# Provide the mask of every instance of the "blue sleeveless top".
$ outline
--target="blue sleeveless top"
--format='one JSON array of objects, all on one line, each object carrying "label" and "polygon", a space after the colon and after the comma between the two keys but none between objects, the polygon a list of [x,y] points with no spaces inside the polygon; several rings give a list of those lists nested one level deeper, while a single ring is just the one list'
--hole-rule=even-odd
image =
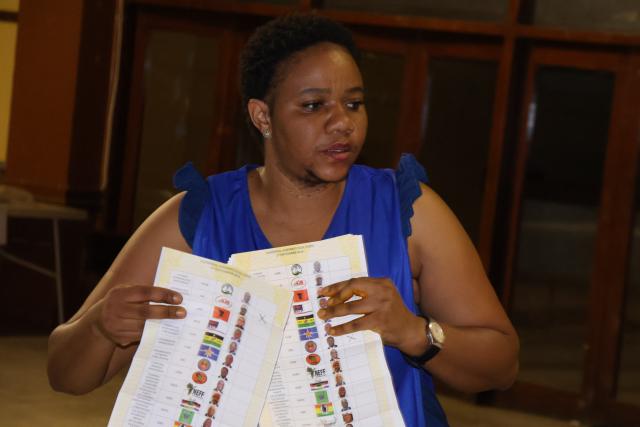
[{"label": "blue sleeveless top", "polygon": [[[344,193],[324,238],[329,238],[347,234],[358,234],[363,236],[370,277],[386,277],[392,280],[407,307],[414,313],[419,313],[414,301],[412,280],[406,238],[411,234],[410,219],[413,214],[412,204],[421,193],[419,183],[428,181],[424,170],[412,155],[403,155],[397,171],[375,169],[355,164],[349,172]],[[194,254],[226,263],[233,253],[266,249],[272,247],[260,228],[250,204],[247,174],[257,166],[246,166],[234,171],[219,174],[203,179],[189,162],[175,174],[174,183],[179,190],[188,190],[180,206],[179,223],[182,234],[191,246]],[[436,398],[432,378],[426,371],[407,364],[400,351],[393,347],[385,346],[384,351],[392,377],[397,398],[406,426],[448,426],[445,414]]]}]

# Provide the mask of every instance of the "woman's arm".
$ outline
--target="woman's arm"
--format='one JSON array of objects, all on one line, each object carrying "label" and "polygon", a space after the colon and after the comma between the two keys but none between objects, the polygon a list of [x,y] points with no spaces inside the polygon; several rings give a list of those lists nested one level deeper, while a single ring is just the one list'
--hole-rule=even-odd
[{"label": "woman's arm", "polygon": [[[104,276],[76,314],[70,320],[56,328],[49,337],[48,373],[51,386],[56,390],[74,394],[86,393],[106,382],[131,360],[141,336],[145,320],[151,318],[180,318],[185,316],[184,309],[176,305],[181,302],[181,296],[176,292],[152,286],[161,248],[165,246],[187,252],[192,252],[180,233],[178,222],[178,210],[183,193],[172,198],[155,211],[138,229],[128,241]],[[150,305],[149,302],[164,303],[163,305]]]},{"label": "woman's arm", "polygon": [[[422,195],[413,204],[412,234],[408,241],[412,268],[417,284],[417,298],[422,312],[439,323],[443,327],[446,339],[440,353],[424,365],[431,373],[454,388],[467,392],[477,392],[489,389],[504,389],[512,384],[517,374],[519,345],[517,334],[501,305],[487,277],[475,248],[455,216],[437,194],[427,187],[422,185]],[[405,352],[414,355],[422,354],[428,346],[425,334],[425,320],[418,318],[411,323],[416,340]]]},{"label": "woman's arm", "polygon": [[[446,337],[442,351],[423,366],[437,377],[454,388],[467,392],[507,388],[514,381],[518,368],[518,340],[517,335],[495,294],[472,243],[453,214],[442,200],[429,188],[423,186],[423,193],[413,204],[412,232],[409,242],[409,252],[415,283],[414,289],[421,311],[441,324]],[[395,347],[410,356],[421,356],[428,348],[425,319],[414,315],[405,305],[391,280],[379,278],[357,278],[325,287],[318,294],[329,298],[317,314],[323,319],[355,314],[365,315],[327,330],[331,335],[340,335],[366,329],[379,333],[384,343]],[[359,300],[349,301],[353,296],[359,296]]]}]

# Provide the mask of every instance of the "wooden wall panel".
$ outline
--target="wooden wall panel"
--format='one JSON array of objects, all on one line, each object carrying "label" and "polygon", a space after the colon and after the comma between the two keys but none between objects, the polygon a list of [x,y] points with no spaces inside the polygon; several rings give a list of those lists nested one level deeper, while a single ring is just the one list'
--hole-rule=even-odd
[{"label": "wooden wall panel", "polygon": [[98,191],[99,187],[100,161],[102,151],[109,65],[110,31],[113,15],[108,13],[113,7],[108,1],[69,0],[62,2],[49,2],[26,0],[21,3],[10,127],[6,177],[7,183],[23,187],[33,192],[40,199],[56,202],[66,202],[70,194]]},{"label": "wooden wall panel", "polygon": [[82,0],[70,0],[63,2],[48,2],[24,1],[21,5],[15,68],[14,87],[8,149],[6,178],[8,183],[24,187],[45,198],[59,201],[63,200],[67,187],[67,177],[68,157],[72,132],[75,97],[77,64],[79,53],[82,11]]}]

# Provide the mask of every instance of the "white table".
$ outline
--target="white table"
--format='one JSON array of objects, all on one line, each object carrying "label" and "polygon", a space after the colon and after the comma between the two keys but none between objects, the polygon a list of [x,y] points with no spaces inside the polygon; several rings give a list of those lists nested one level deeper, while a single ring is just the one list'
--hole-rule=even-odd
[{"label": "white table", "polygon": [[[18,201],[14,200],[0,202],[0,255],[8,260],[24,267],[40,273],[55,280],[57,303],[57,314],[59,323],[64,323],[64,302],[62,278],[59,220],[87,220],[87,213],[79,209],[58,205],[25,200]],[[6,239],[6,218],[25,218],[52,220],[54,260],[54,270],[43,267],[25,259],[9,253],[1,246],[5,244],[2,238]]]}]

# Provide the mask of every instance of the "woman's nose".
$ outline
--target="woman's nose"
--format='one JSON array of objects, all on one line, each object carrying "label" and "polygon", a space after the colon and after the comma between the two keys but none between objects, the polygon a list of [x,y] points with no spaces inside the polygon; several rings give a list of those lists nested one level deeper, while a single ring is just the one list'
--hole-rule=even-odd
[{"label": "woman's nose", "polygon": [[337,105],[331,112],[327,125],[327,133],[341,133],[347,135],[351,134],[355,128],[355,123],[347,107],[343,105]]}]

